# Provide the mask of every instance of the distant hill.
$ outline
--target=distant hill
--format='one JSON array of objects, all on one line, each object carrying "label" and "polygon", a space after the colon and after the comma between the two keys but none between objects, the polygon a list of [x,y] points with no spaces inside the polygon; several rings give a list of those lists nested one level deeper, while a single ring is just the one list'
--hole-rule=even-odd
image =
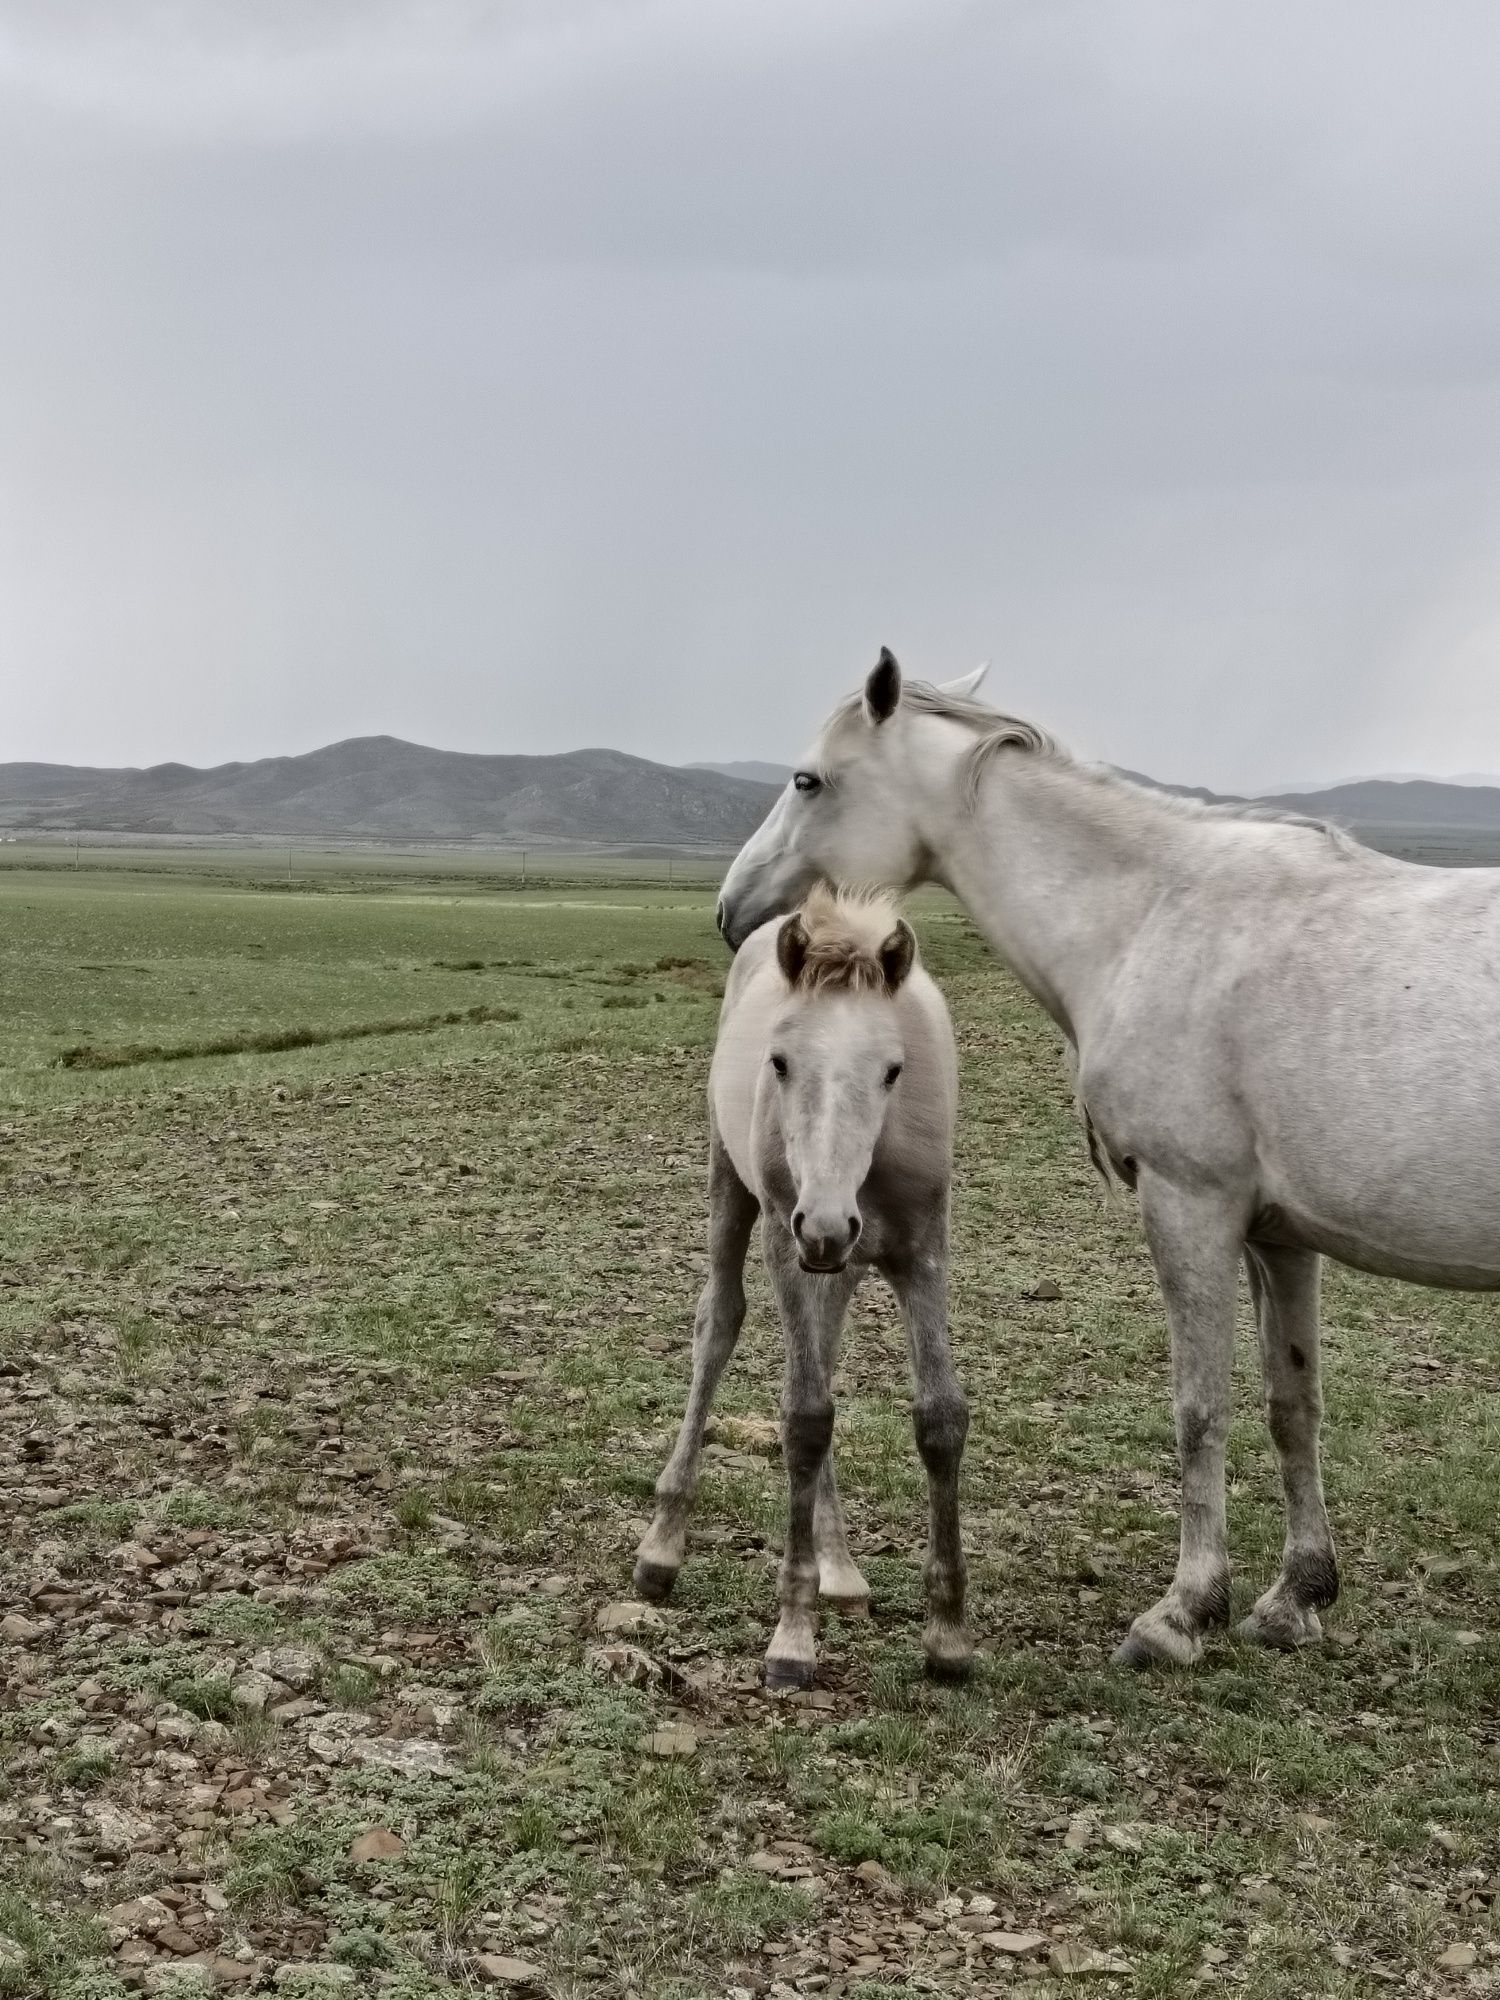
[{"label": "distant hill", "polygon": [[759,760],[693,763],[682,768],[698,771],[710,771],[729,777],[773,786],[779,790],[785,786],[792,776],[792,767]]},{"label": "distant hill", "polygon": [[441,750],[379,736],[352,739],[301,755],[199,769],[173,763],[142,769],[107,770],[32,763],[0,764],[0,826],[15,832],[50,830],[192,835],[255,834],[456,839],[563,844],[567,842],[738,845],[763,818],[775,795],[772,787],[716,772],[667,766],[603,748],[550,756],[477,755]]},{"label": "distant hill", "polygon": [[[174,762],[143,769],[99,769],[30,762],[0,765],[0,828],[13,832],[113,832],[125,835],[246,835],[467,840],[505,844],[699,845],[735,848],[761,821],[788,774],[786,767],[756,761],[671,767],[609,749],[589,749],[553,756],[480,755],[441,750],[378,736],[351,739],[302,755],[198,769]],[[1500,832],[1500,786],[1414,778],[1365,780],[1258,800],[1362,829],[1421,828]],[[1127,770],[1136,782],[1210,802],[1222,797],[1202,788],[1168,785]]]},{"label": "distant hill", "polygon": [[1500,829],[1500,786],[1445,782],[1427,779],[1400,780],[1370,780],[1333,786],[1314,792],[1276,796],[1266,801],[1352,826],[1408,826]]}]

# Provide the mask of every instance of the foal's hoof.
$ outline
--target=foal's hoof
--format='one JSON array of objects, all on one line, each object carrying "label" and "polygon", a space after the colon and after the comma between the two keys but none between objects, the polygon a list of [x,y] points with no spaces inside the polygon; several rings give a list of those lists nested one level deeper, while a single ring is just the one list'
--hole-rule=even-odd
[{"label": "foal's hoof", "polygon": [[973,1640],[959,1627],[928,1628],[923,1637],[925,1672],[931,1680],[946,1683],[958,1683],[967,1680],[972,1672],[974,1653]]},{"label": "foal's hoof", "polygon": [[868,1592],[843,1596],[837,1594],[820,1592],[820,1605],[846,1619],[866,1620],[871,1617],[871,1599]]},{"label": "foal's hoof", "polygon": [[777,1693],[808,1690],[814,1683],[815,1662],[791,1657],[767,1656],[764,1665],[764,1683],[768,1692]]},{"label": "foal's hoof", "polygon": [[653,1603],[665,1602],[671,1594],[678,1574],[676,1567],[641,1558],[636,1561],[633,1572],[633,1587],[640,1598]]}]

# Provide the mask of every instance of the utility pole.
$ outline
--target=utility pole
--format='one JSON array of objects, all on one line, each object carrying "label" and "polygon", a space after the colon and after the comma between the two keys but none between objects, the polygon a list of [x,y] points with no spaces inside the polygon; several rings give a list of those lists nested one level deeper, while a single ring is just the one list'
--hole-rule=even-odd
[{"label": "utility pole", "polygon": [[527,873],[528,851],[523,849],[521,855],[521,864],[520,885],[523,890],[527,887]]},{"label": "utility pole", "polygon": [[292,852],[290,847],[288,847],[286,857],[286,876],[287,886],[290,887],[292,879]]},{"label": "utility pole", "polygon": [[74,871],[77,872],[80,866],[80,837],[79,833],[75,831],[74,850]]}]

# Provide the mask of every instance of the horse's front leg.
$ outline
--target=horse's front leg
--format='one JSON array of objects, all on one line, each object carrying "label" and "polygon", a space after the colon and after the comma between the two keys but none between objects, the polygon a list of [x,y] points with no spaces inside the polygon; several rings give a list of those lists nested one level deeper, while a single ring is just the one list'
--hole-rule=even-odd
[{"label": "horse's front leg", "polygon": [[1287,1649],[1317,1642],[1323,1634],[1318,1613],[1337,1599],[1339,1580],[1334,1544],[1323,1495],[1319,1448],[1321,1417],[1319,1298],[1321,1261],[1316,1252],[1250,1243],[1246,1260],[1257,1317],[1268,1424],[1279,1460],[1286,1510],[1286,1533],[1280,1575],[1239,1628],[1242,1634],[1272,1647]]},{"label": "horse's front leg", "polygon": [[[869,1615],[870,1587],[850,1555],[845,1521],[837,1484],[834,1449],[831,1444],[819,1475],[815,1507],[814,1532],[818,1569],[819,1598],[848,1617]],[[836,1369],[843,1328],[843,1317],[849,1299],[836,1317],[829,1315],[822,1328],[824,1374],[831,1386]],[[857,1277],[849,1287],[850,1296],[858,1282]]]},{"label": "horse's front leg", "polygon": [[859,1275],[854,1272],[812,1275],[800,1271],[794,1239],[783,1223],[767,1215],[764,1232],[766,1261],[777,1296],[785,1336],[785,1371],[782,1410],[783,1455],[788,1487],[788,1518],[779,1581],[780,1617],[764,1661],[766,1686],[774,1691],[810,1687],[815,1673],[819,1574],[817,1520],[819,1488],[829,1456],[834,1422],[831,1357],[837,1350],[839,1330]]},{"label": "horse's front leg", "polygon": [[717,1385],[737,1342],[745,1314],[743,1267],[759,1203],[739,1179],[715,1128],[710,1135],[709,1204],[709,1273],[698,1302],[694,1333],[692,1378],[688,1401],[675,1446],[657,1482],[655,1516],[638,1550],[632,1576],[639,1595],[658,1602],[669,1596],[686,1553],[687,1526],[697,1486],[703,1437]]},{"label": "horse's front leg", "polygon": [[1244,1213],[1222,1190],[1193,1194],[1143,1173],[1138,1184],[1147,1239],[1163,1291],[1171,1340],[1174,1412],[1181,1481],[1180,1549],[1176,1573],[1168,1593],[1136,1619],[1114,1656],[1116,1664],[1143,1667],[1159,1662],[1186,1666],[1198,1661],[1205,1629],[1227,1623],[1230,1605],[1225,1502],[1225,1462],[1230,1413],[1234,1319]]},{"label": "horse's front leg", "polygon": [[929,1479],[929,1530],[924,1582],[928,1616],[922,1639],[928,1672],[936,1678],[955,1679],[966,1677],[972,1663],[973,1642],[965,1626],[966,1564],[962,1546],[958,1498],[959,1473],[968,1426],[968,1405],[953,1366],[948,1336],[946,1228],[941,1229],[924,1245],[905,1258],[889,1261],[885,1271],[896,1293],[905,1321],[914,1388],[913,1421],[916,1443]]}]

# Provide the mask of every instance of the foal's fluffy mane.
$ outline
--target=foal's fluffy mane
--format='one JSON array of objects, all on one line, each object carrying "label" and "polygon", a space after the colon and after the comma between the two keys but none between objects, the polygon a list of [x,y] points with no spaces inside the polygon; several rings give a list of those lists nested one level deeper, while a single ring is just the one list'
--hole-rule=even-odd
[{"label": "foal's fluffy mane", "polygon": [[900,922],[899,908],[893,896],[879,889],[835,888],[820,883],[811,891],[797,915],[807,940],[805,959],[797,984],[807,991],[884,991],[888,980],[881,954]]},{"label": "foal's fluffy mane", "polygon": [[[1336,824],[1294,811],[1251,802],[1210,802],[1163,791],[1138,783],[1112,767],[1085,763],[1073,756],[1058,740],[1036,725],[998,711],[970,697],[955,695],[928,682],[907,680],[902,683],[901,701],[906,706],[964,724],[976,737],[961,767],[964,793],[970,804],[977,802],[986,772],[1001,751],[1010,748],[1079,774],[1133,799],[1147,801],[1170,816],[1187,819],[1230,820],[1280,824],[1318,833],[1343,857],[1365,856],[1369,851]],[[861,712],[863,697],[857,692],[836,709],[832,724],[841,725]]]}]

